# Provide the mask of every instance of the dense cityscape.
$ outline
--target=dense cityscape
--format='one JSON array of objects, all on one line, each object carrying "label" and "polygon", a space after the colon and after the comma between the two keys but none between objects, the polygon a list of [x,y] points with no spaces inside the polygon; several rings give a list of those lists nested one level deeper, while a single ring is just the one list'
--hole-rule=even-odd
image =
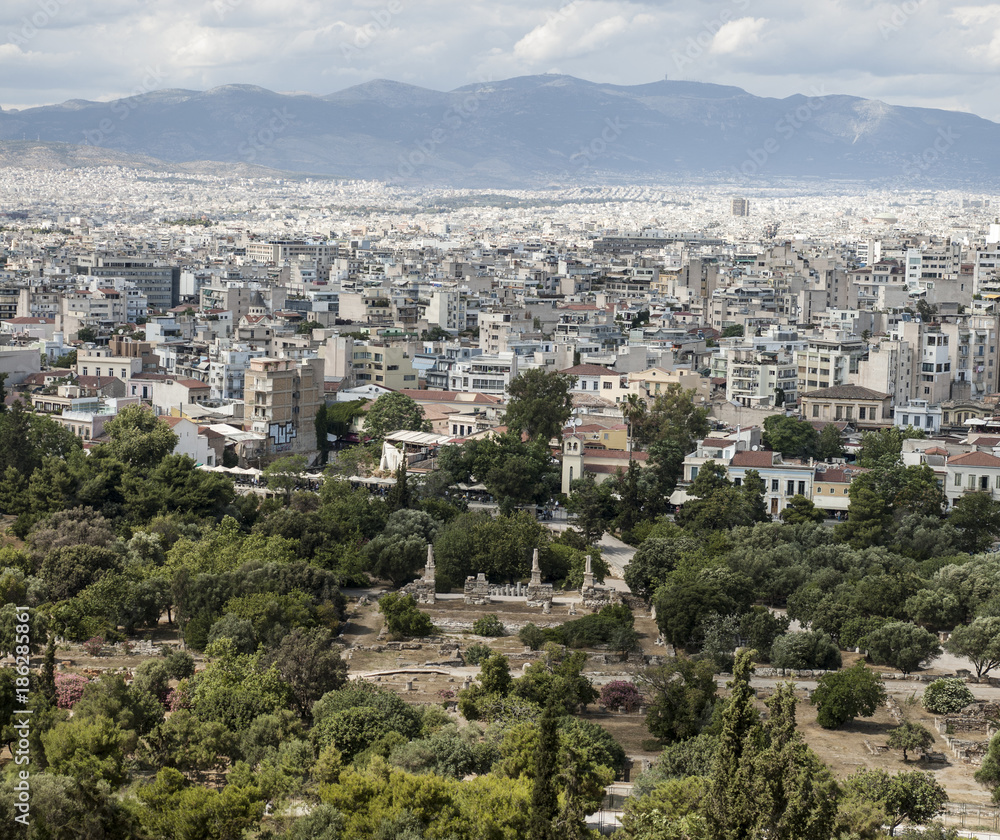
[{"label": "dense cityscape", "polygon": [[288,175],[235,176],[107,166],[0,170],[0,510],[5,528],[0,549],[0,815],[13,838],[469,838],[796,838],[956,837],[1000,828],[1000,751],[995,670],[1000,664],[1000,311],[998,196],[989,192],[788,181],[719,186],[704,182],[477,190]]}]

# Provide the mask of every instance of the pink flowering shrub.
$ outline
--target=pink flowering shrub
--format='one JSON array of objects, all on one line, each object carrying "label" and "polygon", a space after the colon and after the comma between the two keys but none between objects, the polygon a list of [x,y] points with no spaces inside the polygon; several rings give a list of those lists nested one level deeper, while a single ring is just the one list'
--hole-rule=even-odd
[{"label": "pink flowering shrub", "polygon": [[608,709],[620,709],[626,712],[634,712],[642,703],[642,696],[634,684],[624,680],[616,680],[605,684],[600,690],[600,702]]},{"label": "pink flowering shrub", "polygon": [[54,678],[56,693],[56,702],[59,709],[71,709],[81,697],[85,688],[89,682],[88,678],[75,674],[56,674]]},{"label": "pink flowering shrub", "polygon": [[104,646],[105,640],[103,636],[95,636],[82,643],[82,646],[87,654],[93,657],[99,656]]}]

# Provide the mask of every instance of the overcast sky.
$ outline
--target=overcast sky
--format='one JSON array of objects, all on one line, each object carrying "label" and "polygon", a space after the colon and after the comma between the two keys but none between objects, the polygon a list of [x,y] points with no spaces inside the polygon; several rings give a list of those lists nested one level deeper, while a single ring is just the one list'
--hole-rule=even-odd
[{"label": "overcast sky", "polygon": [[964,110],[1000,122],[1000,98],[995,87],[1000,64],[1000,3],[933,0],[668,0],[629,3],[624,0],[577,0],[567,3],[523,0],[208,0],[4,0],[0,6],[0,107],[18,108],[79,98],[105,100],[159,88],[205,89],[228,83],[256,84],[273,90],[326,94],[375,78],[388,78],[440,90],[519,75],[560,72],[595,81],[634,85],[664,78],[731,84],[761,96],[838,93],[881,99],[890,103]]}]

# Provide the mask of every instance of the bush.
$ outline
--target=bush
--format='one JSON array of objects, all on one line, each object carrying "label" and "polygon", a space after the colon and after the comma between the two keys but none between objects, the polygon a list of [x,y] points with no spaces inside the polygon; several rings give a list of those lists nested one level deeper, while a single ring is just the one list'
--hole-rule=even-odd
[{"label": "bush", "polygon": [[826,674],[820,678],[818,686],[811,699],[812,703],[818,707],[817,722],[824,728],[831,729],[836,728],[857,716],[868,717],[873,716],[877,708],[887,702],[885,689],[880,676],[866,667],[860,662],[847,670]]},{"label": "bush", "polygon": [[103,636],[95,636],[82,643],[82,647],[89,656],[95,657],[99,656],[104,646],[105,640]]},{"label": "bush", "polygon": [[631,682],[623,680],[616,680],[605,684],[600,690],[600,701],[606,708],[617,709],[630,713],[635,711],[642,703],[642,697],[635,685]]},{"label": "bush", "polygon": [[54,678],[56,691],[56,705],[61,709],[71,709],[82,696],[85,688],[89,684],[89,680],[82,676],[74,674],[56,674]]},{"label": "bush", "polygon": [[518,638],[524,645],[532,650],[538,650],[545,644],[546,640],[545,632],[535,624],[530,622],[519,630],[518,634]]},{"label": "bush", "polygon": [[397,593],[391,593],[379,599],[379,608],[385,617],[386,625],[390,635],[395,638],[429,636],[433,631],[433,625],[429,617],[418,609],[415,600],[411,595],[401,596]]},{"label": "bush", "polygon": [[502,637],[507,635],[506,629],[496,614],[491,613],[480,617],[474,622],[472,630],[474,634],[486,637]]},{"label": "bush", "polygon": [[795,670],[812,669],[834,670],[840,668],[842,663],[840,651],[829,635],[820,631],[788,633],[776,639],[771,652],[771,663],[778,668]]},{"label": "bush", "polygon": [[465,662],[470,665],[478,665],[486,658],[492,655],[492,650],[488,645],[481,643],[474,643],[467,648],[464,654]]},{"label": "bush", "polygon": [[924,707],[929,711],[935,714],[951,714],[959,711],[974,702],[974,696],[963,680],[956,678],[942,678],[931,683],[924,693],[922,700]]}]

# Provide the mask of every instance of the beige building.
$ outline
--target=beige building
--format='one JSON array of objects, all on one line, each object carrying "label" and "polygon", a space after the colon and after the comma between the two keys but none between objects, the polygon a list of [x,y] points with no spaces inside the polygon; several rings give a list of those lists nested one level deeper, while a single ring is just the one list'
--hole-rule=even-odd
[{"label": "beige building", "polygon": [[845,385],[806,392],[801,395],[802,417],[808,422],[848,422],[859,429],[872,429],[892,425],[890,414],[890,398],[887,394],[852,385]]},{"label": "beige building", "polygon": [[244,384],[245,416],[250,425],[250,431],[265,435],[264,458],[290,452],[307,453],[316,451],[315,417],[324,397],[324,365],[322,359],[306,359],[298,361],[289,359],[254,358],[250,361]]}]

